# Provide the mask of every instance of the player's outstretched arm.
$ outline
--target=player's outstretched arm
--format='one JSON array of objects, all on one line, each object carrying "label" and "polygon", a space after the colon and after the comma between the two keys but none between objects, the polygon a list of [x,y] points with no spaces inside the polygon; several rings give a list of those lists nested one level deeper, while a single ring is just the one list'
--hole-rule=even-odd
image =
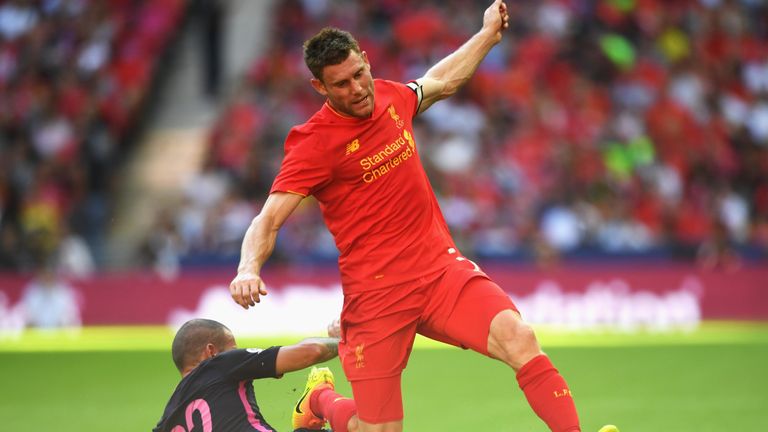
[{"label": "player's outstretched arm", "polygon": [[296,344],[281,347],[278,352],[276,362],[276,373],[281,374],[306,368],[310,366],[330,360],[338,355],[338,348],[339,338],[307,338]]},{"label": "player's outstretched arm", "polygon": [[293,193],[276,192],[269,195],[259,215],[255,217],[246,232],[241,248],[241,256],[237,275],[230,284],[229,288],[233,300],[241,306],[246,309],[260,302],[260,295],[267,295],[265,285],[260,276],[260,270],[273,251],[279,229],[288,217],[295,209],[304,197]]},{"label": "player's outstretched arm", "polygon": [[471,77],[479,65],[494,45],[501,41],[503,30],[509,27],[507,5],[501,0],[495,0],[484,12],[482,29],[459,48],[429,69],[423,77],[418,79],[417,83],[422,87],[423,96],[419,110],[419,113],[424,111],[434,103],[455,94]]}]

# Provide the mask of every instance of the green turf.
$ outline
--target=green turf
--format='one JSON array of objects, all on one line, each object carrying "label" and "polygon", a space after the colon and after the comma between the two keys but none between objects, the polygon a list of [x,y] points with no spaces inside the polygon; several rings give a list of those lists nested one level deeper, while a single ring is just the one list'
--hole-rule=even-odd
[{"label": "green turf", "polygon": [[[616,423],[623,432],[763,430],[767,421],[768,393],[768,331],[765,326],[725,326],[691,335],[664,336],[660,335],[546,335],[542,338],[551,342],[547,351],[568,380],[576,398],[585,431],[596,431],[602,424]],[[0,417],[5,431],[126,431],[149,430],[155,423],[178,379],[167,351],[160,348],[169,338],[167,331],[160,331],[153,349],[140,351],[134,343],[91,351],[75,350],[84,343],[69,341],[67,351],[50,349],[54,342],[19,348],[21,342],[0,341]],[[428,349],[433,345],[422,342],[414,352],[404,376],[406,431],[547,431],[541,422],[530,412],[511,372],[499,363],[456,349]],[[256,395],[268,420],[281,430],[289,430],[290,410],[304,384],[305,374],[295,373],[278,380],[255,381]],[[328,363],[339,378],[339,392],[350,394],[336,359]],[[709,331],[718,337],[701,337]],[[98,349],[98,342],[88,349]]]}]

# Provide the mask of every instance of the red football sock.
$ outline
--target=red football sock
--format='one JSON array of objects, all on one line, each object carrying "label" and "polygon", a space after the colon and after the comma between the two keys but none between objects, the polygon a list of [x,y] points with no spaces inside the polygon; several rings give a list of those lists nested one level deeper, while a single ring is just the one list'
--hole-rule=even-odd
[{"label": "red football sock", "polygon": [[315,414],[329,422],[334,432],[348,432],[348,422],[357,412],[355,403],[353,399],[344,397],[329,388],[328,389],[314,392],[310,398],[310,407]]},{"label": "red football sock", "polygon": [[581,432],[578,416],[571,393],[566,382],[553,365],[547,356],[542,354],[534,358],[524,365],[517,373],[518,382],[534,412],[544,421],[553,432]]}]

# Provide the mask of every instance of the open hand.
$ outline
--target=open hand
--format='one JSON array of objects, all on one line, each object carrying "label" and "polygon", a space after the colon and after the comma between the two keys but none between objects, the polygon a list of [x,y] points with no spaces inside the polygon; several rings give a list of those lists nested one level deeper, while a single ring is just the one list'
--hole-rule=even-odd
[{"label": "open hand", "polygon": [[229,285],[230,294],[234,301],[245,309],[247,309],[251,306],[255,306],[255,304],[260,302],[260,296],[267,295],[266,287],[263,281],[259,275],[251,272],[239,273]]}]

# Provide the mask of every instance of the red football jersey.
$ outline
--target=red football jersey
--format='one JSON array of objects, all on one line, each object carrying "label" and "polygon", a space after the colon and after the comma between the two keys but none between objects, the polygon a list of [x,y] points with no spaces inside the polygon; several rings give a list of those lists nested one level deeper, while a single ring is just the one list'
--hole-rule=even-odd
[{"label": "red football jersey", "polygon": [[376,79],[375,84],[375,104],[372,116],[366,120],[337,114],[327,103],[304,124],[293,128],[286,139],[284,160],[270,192],[280,191],[314,196],[318,201],[326,224],[333,236],[340,252],[339,265],[345,293],[359,292],[397,284],[440,270],[459,256],[419,158],[413,134],[412,120],[420,102],[416,92],[404,84]]}]

